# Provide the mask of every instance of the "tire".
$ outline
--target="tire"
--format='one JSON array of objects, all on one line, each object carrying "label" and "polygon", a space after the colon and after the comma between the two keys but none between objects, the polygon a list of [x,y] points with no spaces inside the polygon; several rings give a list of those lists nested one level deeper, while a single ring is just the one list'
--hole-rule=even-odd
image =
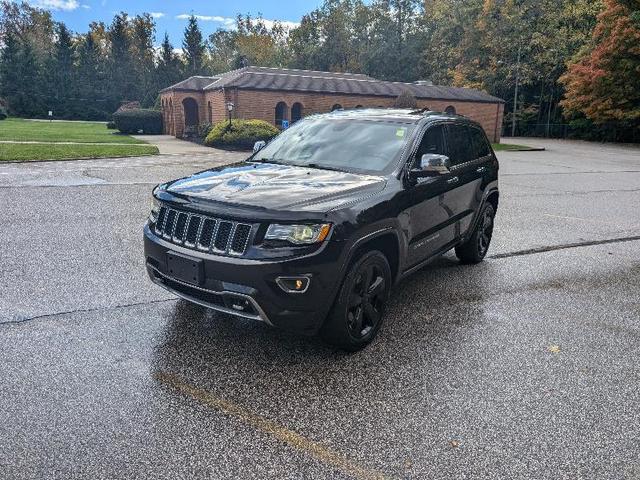
[{"label": "tire", "polygon": [[335,302],[322,328],[320,333],[323,340],[344,350],[353,352],[361,349],[370,343],[375,337],[382,323],[385,307],[389,296],[391,285],[391,272],[389,264],[384,254],[379,251],[375,250],[364,253],[349,268]]},{"label": "tire", "polygon": [[464,264],[475,264],[481,262],[486,255],[491,241],[494,225],[495,211],[493,205],[487,202],[483,207],[481,211],[477,222],[473,232],[470,237],[465,243],[458,245],[455,249],[456,256]]}]

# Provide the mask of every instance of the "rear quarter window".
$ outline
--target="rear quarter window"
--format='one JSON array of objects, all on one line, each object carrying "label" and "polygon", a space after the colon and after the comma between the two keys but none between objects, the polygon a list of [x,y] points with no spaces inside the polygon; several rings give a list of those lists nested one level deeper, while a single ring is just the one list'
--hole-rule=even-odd
[{"label": "rear quarter window", "polygon": [[480,158],[489,155],[491,151],[485,134],[483,131],[478,128],[474,127],[469,127],[470,132],[471,142],[474,158]]}]

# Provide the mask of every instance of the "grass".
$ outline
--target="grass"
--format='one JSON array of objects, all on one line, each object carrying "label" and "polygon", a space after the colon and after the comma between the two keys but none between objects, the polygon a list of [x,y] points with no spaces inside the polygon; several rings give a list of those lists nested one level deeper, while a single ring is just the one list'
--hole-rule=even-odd
[{"label": "grass", "polygon": [[0,140],[25,141],[60,142],[101,143],[145,144],[145,142],[126,135],[119,134],[106,128],[106,123],[90,122],[59,122],[37,121],[13,118],[0,121]]},{"label": "grass", "polygon": [[158,154],[157,147],[150,145],[107,145],[57,144],[53,143],[51,144],[0,144],[0,161],[31,161],[54,160],[89,158],[98,158],[123,157]]},{"label": "grass", "polygon": [[528,151],[535,150],[531,147],[523,145],[509,144],[502,144],[504,143],[497,144],[493,143],[492,146],[495,152],[496,151]]},{"label": "grass", "polygon": [[[123,157],[158,154],[158,148],[133,137],[116,133],[112,130],[107,129],[105,123],[95,122],[59,122],[37,121],[12,118],[0,121],[0,161],[31,161],[94,158]],[[38,143],[1,143],[2,141],[23,142],[40,142]]]}]

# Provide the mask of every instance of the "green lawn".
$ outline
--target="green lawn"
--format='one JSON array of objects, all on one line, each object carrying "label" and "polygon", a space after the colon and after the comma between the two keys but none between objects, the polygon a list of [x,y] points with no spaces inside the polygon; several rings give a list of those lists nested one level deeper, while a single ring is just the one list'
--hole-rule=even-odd
[{"label": "green lawn", "polygon": [[59,122],[37,121],[13,118],[0,121],[0,140],[57,142],[104,143],[144,144],[144,142],[129,136],[116,133],[106,128],[106,123],[88,122]]},{"label": "green lawn", "polygon": [[33,161],[90,158],[99,158],[122,157],[159,154],[157,147],[150,145],[85,145],[77,144],[73,145],[61,144],[4,144],[0,143],[0,161]]},{"label": "green lawn", "polygon": [[[133,137],[116,133],[112,130],[107,129],[105,123],[91,122],[58,122],[36,121],[12,118],[0,121],[0,161],[26,161],[120,157],[158,154],[158,148]],[[40,142],[38,143],[2,143],[3,141],[20,142]]]},{"label": "green lawn", "polygon": [[501,144],[492,144],[494,151],[529,151],[533,150],[533,148],[528,146],[523,145],[509,144],[505,144],[499,143]]}]

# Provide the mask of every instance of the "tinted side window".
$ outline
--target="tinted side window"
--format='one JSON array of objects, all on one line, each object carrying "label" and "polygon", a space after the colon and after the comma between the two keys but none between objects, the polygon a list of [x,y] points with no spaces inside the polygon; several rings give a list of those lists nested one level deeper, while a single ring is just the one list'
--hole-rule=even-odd
[{"label": "tinted side window", "polygon": [[473,160],[474,158],[474,153],[472,147],[469,129],[463,125],[449,125],[447,128],[447,135],[449,151],[449,155],[452,165],[456,165]]},{"label": "tinted side window", "polygon": [[483,132],[477,128],[470,127],[470,132],[472,143],[474,158],[478,158],[486,156],[490,154],[490,150],[484,132]]},{"label": "tinted side window", "polygon": [[426,131],[418,148],[416,155],[416,160],[419,161],[423,155],[429,153],[446,155],[444,144],[444,125],[436,125],[431,127]]}]

